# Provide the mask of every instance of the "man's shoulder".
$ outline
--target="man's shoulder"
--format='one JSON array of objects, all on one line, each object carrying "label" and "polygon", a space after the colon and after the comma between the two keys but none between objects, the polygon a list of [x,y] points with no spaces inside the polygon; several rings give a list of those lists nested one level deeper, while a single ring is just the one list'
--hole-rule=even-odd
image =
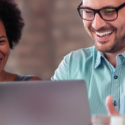
[{"label": "man's shoulder", "polygon": [[86,71],[88,72],[90,71],[91,73],[92,66],[94,62],[94,58],[92,57],[96,57],[94,55],[94,53],[98,51],[96,51],[94,45],[93,47],[85,48],[70,52],[69,54],[64,57],[64,58],[55,72],[54,76],[50,79],[55,80],[60,80],[75,79],[85,79],[89,77],[87,76],[86,78]]},{"label": "man's shoulder", "polygon": [[93,45],[92,47],[84,48],[78,50],[72,51],[67,55],[65,57],[69,56],[67,57],[71,58],[84,58],[82,57],[87,58],[91,56],[92,57],[95,51],[97,51]]},{"label": "man's shoulder", "polygon": [[80,49],[72,52],[76,53],[84,53],[88,54],[93,52],[95,48],[95,46],[91,46],[93,47],[83,48]]}]

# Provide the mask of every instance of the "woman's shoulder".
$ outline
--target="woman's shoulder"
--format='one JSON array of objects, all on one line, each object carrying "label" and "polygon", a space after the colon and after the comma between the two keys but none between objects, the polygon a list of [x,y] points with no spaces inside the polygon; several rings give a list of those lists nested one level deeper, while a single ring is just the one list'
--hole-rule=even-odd
[{"label": "woman's shoulder", "polygon": [[38,80],[42,80],[42,79],[36,76],[30,75],[19,75],[19,74],[15,77],[14,81],[27,81]]},{"label": "woman's shoulder", "polygon": [[9,73],[9,76],[8,81],[27,81],[38,80],[42,80],[42,79],[36,76],[30,75],[25,75],[17,74],[13,74]]},{"label": "woman's shoulder", "polygon": [[35,80],[42,80],[42,79],[36,76],[33,76],[30,80],[30,81]]}]

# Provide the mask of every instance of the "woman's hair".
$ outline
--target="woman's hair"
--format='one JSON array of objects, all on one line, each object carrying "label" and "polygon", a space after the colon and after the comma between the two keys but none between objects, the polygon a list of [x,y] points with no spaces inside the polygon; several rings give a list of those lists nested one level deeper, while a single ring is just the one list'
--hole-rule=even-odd
[{"label": "woman's hair", "polygon": [[22,33],[22,29],[24,25],[24,23],[22,17],[21,18],[21,13],[16,4],[11,0],[0,0],[0,19],[3,23],[5,28],[9,43],[10,48],[12,49],[19,41],[21,37]]}]

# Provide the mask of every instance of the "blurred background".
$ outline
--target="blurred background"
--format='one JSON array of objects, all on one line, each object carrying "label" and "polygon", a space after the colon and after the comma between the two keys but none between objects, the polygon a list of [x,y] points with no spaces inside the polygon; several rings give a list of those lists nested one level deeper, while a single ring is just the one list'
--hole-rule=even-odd
[{"label": "blurred background", "polygon": [[93,45],[93,42],[84,29],[82,21],[78,14],[77,10],[77,6],[79,5],[82,0],[15,0],[15,1],[18,5],[22,13],[22,17],[23,17],[25,24],[25,26],[23,30],[22,37],[18,45],[12,50],[11,51],[10,56],[5,69],[13,73],[28,75],[36,75],[40,77],[44,80],[50,80],[51,76],[53,75],[55,70],[65,55],[72,51],[82,48],[85,48]]}]

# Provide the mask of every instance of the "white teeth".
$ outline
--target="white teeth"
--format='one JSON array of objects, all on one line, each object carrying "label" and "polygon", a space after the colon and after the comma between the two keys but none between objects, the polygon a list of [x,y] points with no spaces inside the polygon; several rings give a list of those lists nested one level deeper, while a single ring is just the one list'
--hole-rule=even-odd
[{"label": "white teeth", "polygon": [[114,31],[110,31],[102,33],[97,32],[95,33],[99,36],[103,36],[111,33]]}]

